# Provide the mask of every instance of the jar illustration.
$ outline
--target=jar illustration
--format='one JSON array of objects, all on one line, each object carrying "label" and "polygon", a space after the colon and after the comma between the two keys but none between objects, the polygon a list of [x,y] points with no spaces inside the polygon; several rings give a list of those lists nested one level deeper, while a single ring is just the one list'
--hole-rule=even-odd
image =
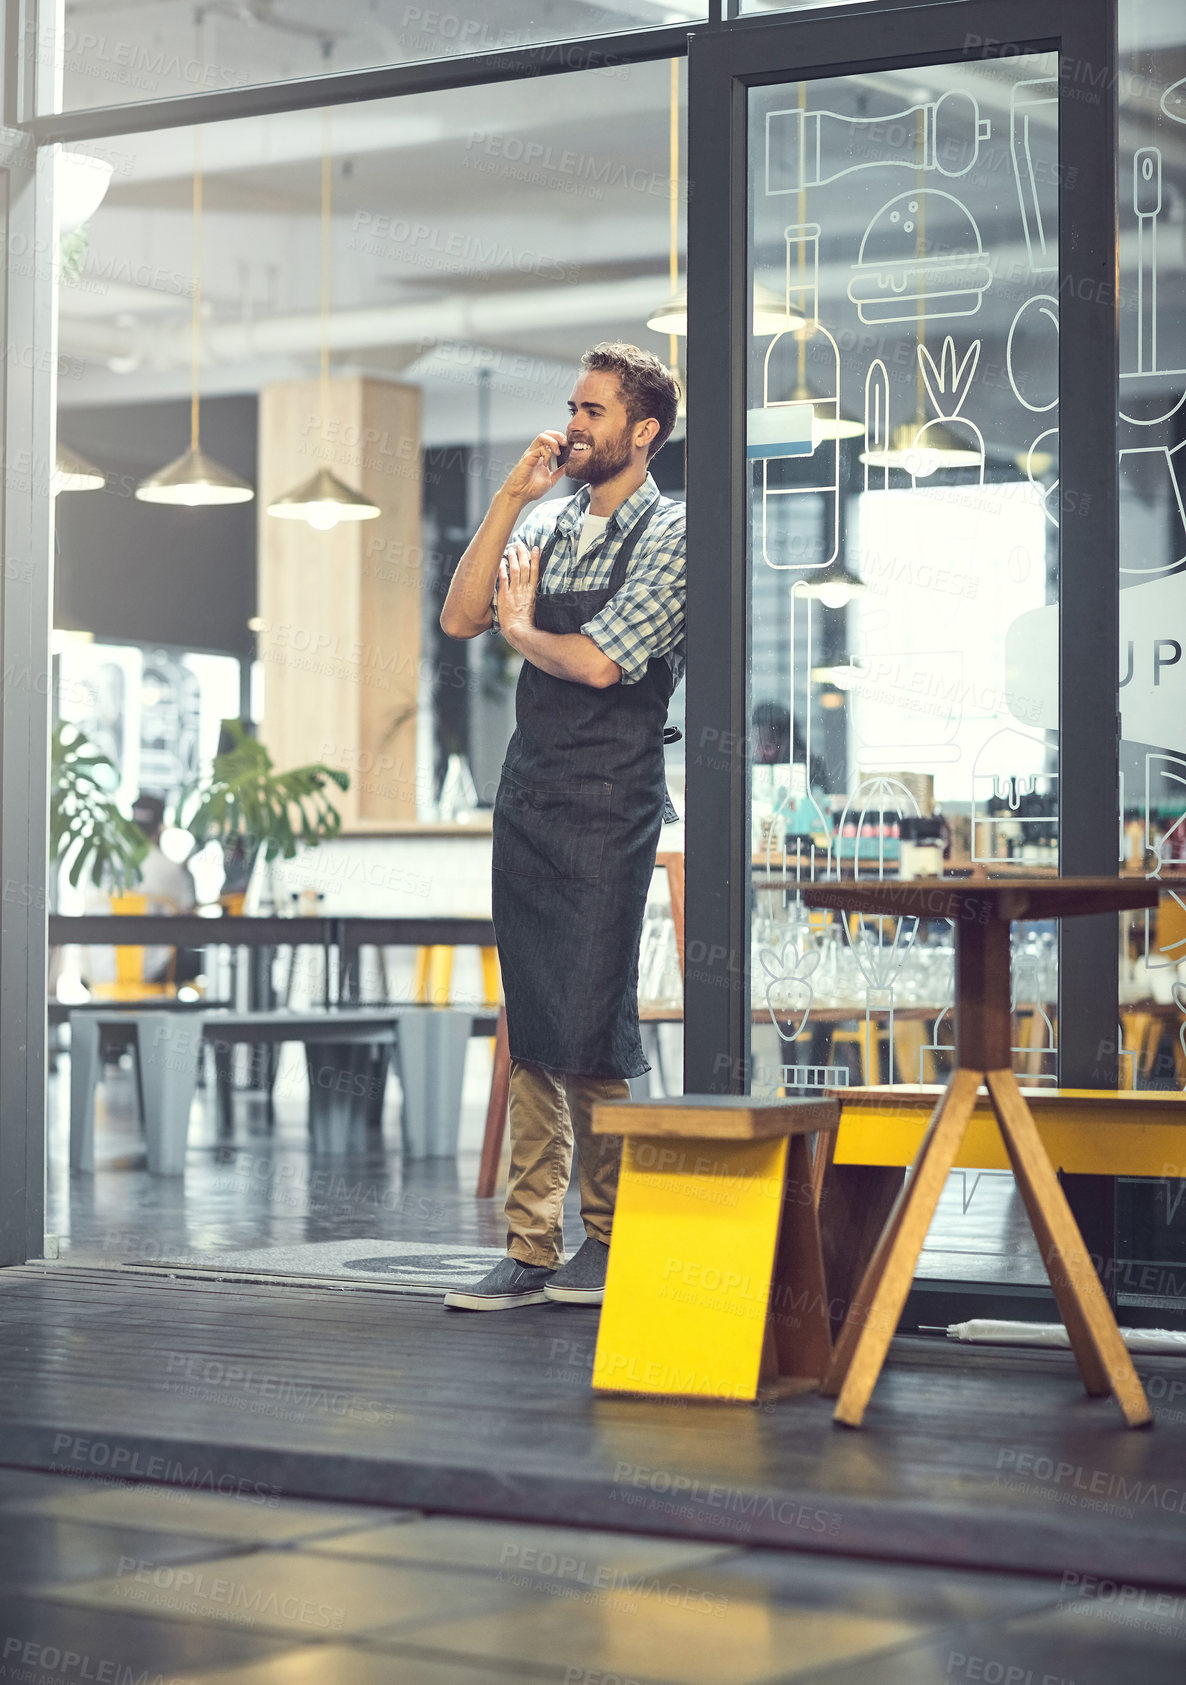
[{"label": "jar illustration", "polygon": [[[754,491],[758,506],[758,534],[762,560],[777,569],[809,570],[826,568],[838,555],[838,506],[839,348],[818,315],[819,224],[809,223],[786,228],[788,309],[804,318],[801,326],[782,332],[771,341],[764,362],[762,411],[751,419],[751,433],[765,433],[766,444],[749,454],[756,459]],[[818,520],[814,507],[802,500],[824,498],[824,520]]]}]

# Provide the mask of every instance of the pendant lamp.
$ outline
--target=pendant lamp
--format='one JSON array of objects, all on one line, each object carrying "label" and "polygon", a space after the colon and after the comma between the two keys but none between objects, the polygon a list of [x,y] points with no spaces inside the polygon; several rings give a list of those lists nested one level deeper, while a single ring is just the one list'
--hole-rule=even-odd
[{"label": "pendant lamp", "polygon": [[[793,284],[791,274],[791,233],[788,229],[786,303],[791,315],[800,321],[790,332],[798,340],[796,384],[787,402],[811,407],[812,421],[811,449],[814,454],[821,444],[864,434],[864,423],[853,420],[841,412],[839,402],[839,352],[819,320],[818,244],[814,251],[810,271],[808,261],[809,241],[801,237],[793,242],[797,249],[797,277]],[[831,347],[835,370],[835,390],[830,397],[818,401],[806,379],[809,340],[816,342],[822,337]],[[808,229],[807,187],[801,183],[798,196],[798,227],[802,232]],[[800,111],[806,110],[806,82],[799,84]],[[790,305],[792,294],[798,294],[798,306]],[[827,346],[814,344],[815,351],[825,351]],[[841,600],[831,606],[842,606]]]},{"label": "pendant lamp", "polygon": [[[330,531],[343,522],[357,522],[378,517],[382,510],[368,498],[345,484],[329,467],[322,466],[307,479],[268,506],[268,514],[278,518],[303,521],[315,531]],[[328,415],[329,353],[329,322],[331,291],[331,199],[332,180],[329,141],[329,113],[323,114],[323,145],[321,187],[321,304],[320,415],[323,429]]]},{"label": "pendant lamp", "polygon": [[98,208],[108,189],[113,172],[113,164],[109,161],[81,152],[60,147],[56,151],[54,182],[55,207],[60,235],[67,235],[76,231],[87,223]]},{"label": "pendant lamp", "polygon": [[849,570],[841,560],[837,559],[826,568],[802,577],[795,582],[795,591],[799,597],[819,600],[826,608],[839,609],[845,607],[852,598],[867,593],[868,588],[863,580]]},{"label": "pendant lamp", "polygon": [[193,181],[193,285],[191,359],[191,440],[188,450],[144,481],[136,490],[135,497],[142,502],[189,507],[203,507],[241,503],[253,499],[253,488],[238,475],[206,455],[201,449],[199,426],[200,412],[202,179],[199,132],[195,140],[195,165]]},{"label": "pendant lamp", "polygon": [[[860,460],[868,466],[880,469],[901,469],[917,479],[927,478],[939,471],[960,468],[975,468],[983,461],[980,452],[960,444],[940,422],[917,420],[896,425],[892,428],[888,445],[885,449],[872,449],[862,453]],[[926,442],[917,442],[925,425]]]},{"label": "pendant lamp", "polygon": [[[669,362],[674,370],[678,365],[678,348],[675,343],[676,337],[686,337],[688,313],[687,288],[678,281],[679,60],[672,59],[670,70],[669,141],[670,224],[669,235],[669,295],[647,319],[647,327],[656,333],[668,335],[670,339]],[[787,301],[762,283],[754,281],[752,298],[752,333],[754,337],[767,337],[800,326],[804,320],[801,314],[789,308]]]},{"label": "pendant lamp", "polygon": [[78,453],[59,441],[57,445],[55,465],[52,481],[53,495],[68,491],[81,491],[102,489],[105,484],[105,474]]},{"label": "pendant lamp", "polygon": [[[751,330],[753,337],[766,337],[797,328],[805,320],[800,313],[788,307],[784,299],[763,283],[755,281],[753,285]],[[672,293],[647,320],[647,327],[656,332],[687,336],[687,286],[673,287]]]},{"label": "pendant lamp", "polygon": [[[859,436],[864,434],[864,424],[840,414],[833,416],[820,416],[818,409],[813,408],[812,431],[812,446],[813,450],[822,442]],[[804,380],[800,380],[789,401],[798,404],[805,403],[815,406],[817,399]]]}]

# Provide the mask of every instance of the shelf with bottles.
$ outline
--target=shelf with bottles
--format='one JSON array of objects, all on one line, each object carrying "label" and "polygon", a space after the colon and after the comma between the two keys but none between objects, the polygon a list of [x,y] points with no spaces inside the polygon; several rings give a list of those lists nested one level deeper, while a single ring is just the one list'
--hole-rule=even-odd
[{"label": "shelf with bottles", "polygon": [[1123,818],[1123,838],[1122,875],[1166,877],[1186,874],[1186,817],[1181,808],[1170,804],[1157,804],[1145,809],[1130,808],[1125,810]]},{"label": "shelf with bottles", "polygon": [[1016,794],[1011,798],[993,795],[975,815],[975,861],[996,870],[1002,867],[1019,867],[1027,871],[1058,871],[1058,819],[1056,794],[1050,789]]},{"label": "shelf with bottles", "polygon": [[826,805],[810,787],[805,764],[757,762],[751,767],[751,856],[754,868],[783,871],[788,868],[807,880],[826,875],[833,825]]}]

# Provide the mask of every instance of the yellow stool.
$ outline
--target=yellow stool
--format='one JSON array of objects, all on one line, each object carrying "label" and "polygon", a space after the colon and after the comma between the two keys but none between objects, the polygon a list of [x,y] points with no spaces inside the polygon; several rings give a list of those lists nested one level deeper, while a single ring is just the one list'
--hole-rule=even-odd
[{"label": "yellow stool", "polygon": [[755,1102],[751,1097],[695,1096],[667,1100],[604,1102],[594,1108],[592,1130],[625,1137],[605,1295],[593,1372],[593,1386],[598,1391],[675,1395],[754,1401],[761,1383],[782,1380],[799,1389],[816,1385],[830,1363],[831,1338],[808,1136],[837,1129],[839,1109],[835,1101]]}]

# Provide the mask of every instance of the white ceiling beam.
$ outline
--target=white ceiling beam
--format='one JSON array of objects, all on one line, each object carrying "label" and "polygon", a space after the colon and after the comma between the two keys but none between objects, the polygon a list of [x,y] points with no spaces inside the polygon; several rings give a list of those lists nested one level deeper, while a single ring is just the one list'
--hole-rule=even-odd
[{"label": "white ceiling beam", "polygon": [[[659,274],[622,281],[529,289],[492,295],[455,297],[424,303],[335,311],[324,325],[319,313],[312,312],[237,323],[207,323],[202,330],[203,355],[213,363],[231,364],[268,356],[316,354],[326,332],[331,350],[338,353],[388,345],[430,345],[437,341],[480,341],[515,332],[573,326],[590,321],[643,322],[665,291],[667,276]],[[64,318],[59,335],[61,353],[95,363],[137,352],[147,364],[160,368],[187,364],[192,351],[188,322],[138,322],[132,330],[98,319]]]}]

